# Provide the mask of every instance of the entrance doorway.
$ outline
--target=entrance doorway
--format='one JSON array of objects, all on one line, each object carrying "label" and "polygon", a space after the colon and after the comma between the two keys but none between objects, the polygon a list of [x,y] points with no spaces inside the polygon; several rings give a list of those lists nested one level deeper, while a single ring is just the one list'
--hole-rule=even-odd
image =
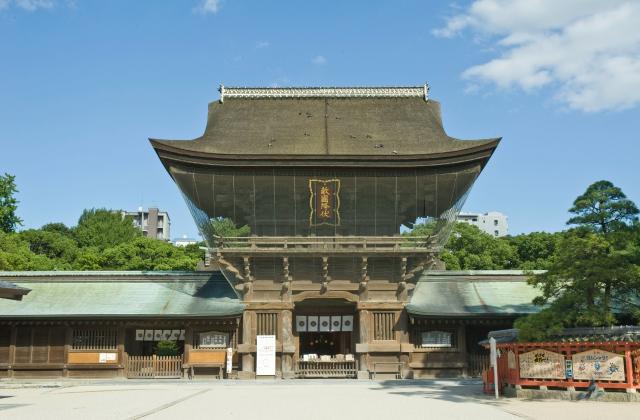
[{"label": "entrance doorway", "polygon": [[335,356],[339,354],[345,355],[351,353],[351,340],[352,342],[351,332],[299,332],[300,354],[311,354]]},{"label": "entrance doorway", "polygon": [[354,352],[357,332],[354,327],[355,309],[355,304],[341,300],[321,299],[310,299],[296,305],[294,313],[294,334],[297,338],[296,371],[296,376],[302,378],[323,377],[327,378],[354,377],[357,373],[357,365]]}]

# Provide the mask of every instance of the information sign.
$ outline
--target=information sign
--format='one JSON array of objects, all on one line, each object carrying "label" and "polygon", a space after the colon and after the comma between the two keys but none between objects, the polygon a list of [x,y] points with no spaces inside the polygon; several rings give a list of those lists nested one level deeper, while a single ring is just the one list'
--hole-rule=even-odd
[{"label": "information sign", "polygon": [[566,360],[565,361],[565,369],[566,377],[567,379],[571,379],[573,376],[573,364],[572,360],[568,359]]},{"label": "information sign", "polygon": [[232,366],[233,350],[230,346],[229,348],[227,348],[226,367],[227,374],[230,374],[232,371]]},{"label": "information sign", "polygon": [[275,335],[258,335],[257,340],[256,374],[257,376],[275,376],[276,371],[275,367],[276,351],[275,353],[276,345],[276,339]]}]

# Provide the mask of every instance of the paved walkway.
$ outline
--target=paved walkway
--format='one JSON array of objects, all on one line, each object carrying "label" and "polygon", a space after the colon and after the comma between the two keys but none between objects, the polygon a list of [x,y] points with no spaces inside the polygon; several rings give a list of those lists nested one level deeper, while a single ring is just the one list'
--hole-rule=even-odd
[{"label": "paved walkway", "polygon": [[524,401],[513,399],[495,400],[480,393],[481,383],[473,381],[437,380],[416,382],[319,380],[315,381],[191,381],[66,381],[54,382],[0,382],[0,419],[7,419],[191,419],[251,419],[270,420],[301,419],[305,420],[362,419],[490,419],[494,420],[511,419],[599,419],[640,419],[640,403],[623,403],[552,401]]}]

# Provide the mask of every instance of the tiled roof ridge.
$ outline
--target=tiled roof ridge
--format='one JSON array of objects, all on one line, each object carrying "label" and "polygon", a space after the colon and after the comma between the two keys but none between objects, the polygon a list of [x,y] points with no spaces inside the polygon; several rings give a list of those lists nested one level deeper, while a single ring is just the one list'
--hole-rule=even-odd
[{"label": "tiled roof ridge", "polygon": [[242,98],[249,99],[272,98],[373,98],[396,98],[419,97],[423,98],[427,102],[429,98],[429,86],[426,82],[423,86],[399,86],[377,87],[227,87],[220,85],[219,90],[221,103],[228,98]]}]

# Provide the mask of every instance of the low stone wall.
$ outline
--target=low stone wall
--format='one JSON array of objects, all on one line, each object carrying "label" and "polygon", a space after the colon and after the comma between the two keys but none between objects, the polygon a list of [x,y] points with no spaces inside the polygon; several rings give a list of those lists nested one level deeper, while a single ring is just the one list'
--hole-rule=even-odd
[{"label": "low stone wall", "polygon": [[[521,399],[536,400],[553,399],[558,400],[581,401],[585,401],[586,392],[582,391],[545,390],[535,389],[517,389],[513,387],[505,387],[502,394],[507,397],[515,397]],[[607,392],[601,389],[597,389],[590,397],[587,401],[620,402],[640,402],[640,393],[612,392]]]}]

